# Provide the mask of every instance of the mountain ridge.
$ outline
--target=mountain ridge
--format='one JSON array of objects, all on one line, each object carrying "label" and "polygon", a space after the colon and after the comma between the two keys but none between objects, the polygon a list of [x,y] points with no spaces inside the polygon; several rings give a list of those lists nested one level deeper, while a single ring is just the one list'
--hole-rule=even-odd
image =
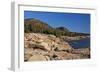
[{"label": "mountain ridge", "polygon": [[90,35],[88,34],[83,33],[71,32],[68,28],[62,27],[64,26],[53,28],[55,27],[50,26],[49,24],[38,19],[32,18],[27,18],[29,19],[24,19],[24,27],[25,25],[24,29],[25,33],[30,33],[31,32],[38,33],[51,34],[55,35],[56,36],[77,36],[86,35]]}]

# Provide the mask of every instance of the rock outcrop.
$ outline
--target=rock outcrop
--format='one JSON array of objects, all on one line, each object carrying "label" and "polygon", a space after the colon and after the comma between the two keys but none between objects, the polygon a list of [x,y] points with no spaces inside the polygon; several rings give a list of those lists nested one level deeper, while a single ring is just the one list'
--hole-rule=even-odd
[{"label": "rock outcrop", "polygon": [[86,51],[85,49],[76,50],[72,48],[69,44],[62,39],[57,37],[53,35],[42,34],[38,33],[25,33],[24,38],[24,45],[25,43],[24,48],[25,48],[24,53],[24,61],[42,61],[55,60],[59,60],[74,59],[79,59],[86,58],[90,58],[90,51],[87,47]]}]

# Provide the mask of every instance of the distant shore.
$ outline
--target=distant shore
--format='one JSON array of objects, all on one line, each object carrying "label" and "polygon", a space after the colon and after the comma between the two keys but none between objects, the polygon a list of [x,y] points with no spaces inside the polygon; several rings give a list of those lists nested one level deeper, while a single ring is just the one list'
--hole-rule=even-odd
[{"label": "distant shore", "polygon": [[65,36],[61,36],[60,38],[66,41],[79,40],[83,39],[90,38],[90,36],[77,36],[73,37]]}]

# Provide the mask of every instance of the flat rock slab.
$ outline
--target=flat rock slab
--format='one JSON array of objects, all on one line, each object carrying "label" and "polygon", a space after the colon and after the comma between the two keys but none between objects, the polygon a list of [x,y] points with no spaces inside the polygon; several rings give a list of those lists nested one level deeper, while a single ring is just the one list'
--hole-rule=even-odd
[{"label": "flat rock slab", "polygon": [[42,55],[32,55],[34,56],[30,57],[28,61],[46,61],[47,59],[48,58]]}]

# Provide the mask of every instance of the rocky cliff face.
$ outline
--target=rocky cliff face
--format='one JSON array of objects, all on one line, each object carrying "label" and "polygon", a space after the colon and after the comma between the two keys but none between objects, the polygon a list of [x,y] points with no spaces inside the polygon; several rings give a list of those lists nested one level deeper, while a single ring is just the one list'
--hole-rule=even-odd
[{"label": "rocky cliff face", "polygon": [[24,49],[25,47],[24,52],[24,61],[42,61],[55,60],[59,60],[74,59],[89,58],[90,56],[89,57],[90,53],[90,50],[89,49],[85,50],[87,49],[77,50],[73,49],[69,44],[62,39],[59,38],[53,35],[42,34],[38,33],[25,33],[24,38]]}]

